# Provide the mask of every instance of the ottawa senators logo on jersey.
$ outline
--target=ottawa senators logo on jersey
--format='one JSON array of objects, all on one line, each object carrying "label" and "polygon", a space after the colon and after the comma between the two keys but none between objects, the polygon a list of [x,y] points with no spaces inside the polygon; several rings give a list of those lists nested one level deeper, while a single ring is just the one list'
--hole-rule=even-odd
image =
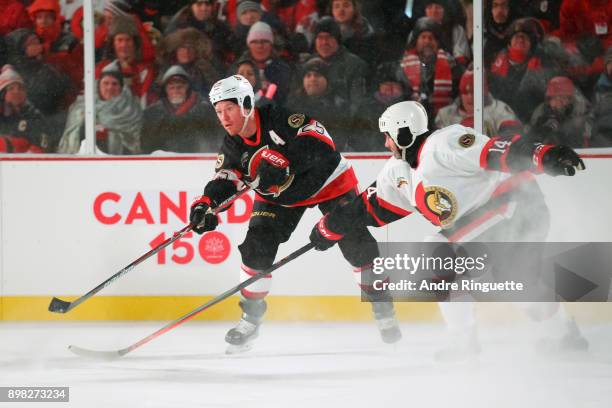
[{"label": "ottawa senators logo on jersey", "polygon": [[288,119],[288,124],[293,128],[297,128],[301,127],[305,120],[305,115],[301,114],[292,114]]},{"label": "ottawa senators logo on jersey", "polygon": [[279,169],[283,169],[286,171],[287,177],[283,184],[273,186],[264,191],[258,188],[256,190],[263,195],[270,195],[277,197],[291,185],[294,179],[295,175],[290,173],[289,168],[289,160],[279,152],[271,149],[267,145],[262,147],[252,155],[249,161],[247,169],[248,169],[248,177],[252,180],[256,180],[258,168],[262,161],[265,161]]},{"label": "ottawa senators logo on jersey", "polygon": [[437,219],[439,220],[440,226],[444,228],[453,224],[457,211],[457,201],[454,195],[448,190],[438,186],[431,186],[423,188],[425,192],[423,201],[428,210],[432,213],[436,215]]},{"label": "ottawa senators logo on jersey", "polygon": [[472,134],[467,133],[459,137],[459,145],[462,147],[467,148],[473,145],[475,141],[475,136]]},{"label": "ottawa senators logo on jersey", "polygon": [[225,155],[223,154],[219,154],[217,157],[215,168],[216,172],[217,171],[223,166]]}]

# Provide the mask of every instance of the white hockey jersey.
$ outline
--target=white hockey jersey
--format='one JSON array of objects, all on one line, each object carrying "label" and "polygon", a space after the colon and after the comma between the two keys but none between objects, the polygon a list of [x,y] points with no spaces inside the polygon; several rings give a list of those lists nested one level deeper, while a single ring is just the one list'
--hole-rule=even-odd
[{"label": "white hockey jersey", "polygon": [[[377,207],[394,213],[401,217],[417,211],[435,225],[447,231],[446,236],[450,241],[469,240],[504,219],[511,217],[516,205],[512,199],[494,200],[515,188],[520,183],[533,180],[533,175],[525,172],[514,175],[497,171],[486,171],[486,153],[495,147],[491,143],[500,143],[499,148],[503,150],[505,141],[497,141],[477,132],[473,129],[459,125],[453,125],[437,131],[430,135],[421,146],[416,168],[412,168],[405,160],[390,158],[377,178],[376,185],[367,190],[366,208],[368,212],[381,226],[390,221],[381,219]],[[371,197],[376,194],[376,202],[372,204]]]}]

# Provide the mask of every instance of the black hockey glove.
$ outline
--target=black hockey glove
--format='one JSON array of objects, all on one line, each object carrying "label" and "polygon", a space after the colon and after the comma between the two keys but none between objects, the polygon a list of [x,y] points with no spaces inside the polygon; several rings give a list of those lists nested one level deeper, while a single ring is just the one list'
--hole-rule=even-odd
[{"label": "black hockey glove", "polygon": [[582,160],[574,150],[567,146],[545,145],[539,145],[534,152],[534,163],[540,172],[543,172],[552,176],[564,175],[569,176],[574,176],[577,170],[584,170],[585,166]]},{"label": "black hockey glove", "polygon": [[267,191],[274,186],[282,185],[286,182],[288,177],[288,173],[286,168],[279,168],[270,163],[266,161],[262,161],[258,168],[257,173],[259,180],[258,186],[257,188],[263,191]]},{"label": "black hockey glove", "polygon": [[252,158],[249,170],[249,174],[254,178],[254,187],[262,193],[273,193],[276,197],[285,188],[288,186],[291,177],[289,173],[289,162],[287,158],[283,156],[280,152],[266,148],[260,151]]},{"label": "black hockey glove", "polygon": [[326,225],[327,214],[315,225],[311,232],[310,236],[310,240],[314,245],[315,249],[319,251],[324,251],[330,248],[336,244],[339,240],[343,238],[343,235],[334,232],[328,229]]},{"label": "black hockey glove", "polygon": [[218,219],[217,215],[212,213],[210,205],[210,198],[203,196],[192,203],[190,214],[190,223],[193,227],[193,230],[198,234],[202,234],[205,232],[214,230],[218,224]]}]

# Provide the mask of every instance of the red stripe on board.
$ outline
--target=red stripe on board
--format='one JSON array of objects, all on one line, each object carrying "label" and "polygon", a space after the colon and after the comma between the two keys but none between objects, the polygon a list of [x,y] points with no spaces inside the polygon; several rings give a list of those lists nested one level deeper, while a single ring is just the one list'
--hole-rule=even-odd
[{"label": "red stripe on board", "polygon": [[584,158],[612,158],[612,154],[580,154],[579,157]]}]

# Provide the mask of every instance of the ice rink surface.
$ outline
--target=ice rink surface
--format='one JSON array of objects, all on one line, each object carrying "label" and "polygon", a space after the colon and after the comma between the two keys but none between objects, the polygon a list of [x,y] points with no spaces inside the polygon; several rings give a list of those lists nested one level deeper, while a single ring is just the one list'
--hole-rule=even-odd
[{"label": "ice rink surface", "polygon": [[[225,356],[224,334],[232,323],[192,322],[164,335],[121,359],[109,362],[90,360],[75,356],[66,349],[69,344],[95,349],[110,350],[126,347],[161,327],[163,322],[137,323],[0,323],[0,386],[70,386],[70,403],[56,403],[50,406],[139,408],[144,407],[231,407],[240,408],[307,407],[311,408],[438,407],[584,408],[612,406],[612,325],[589,325],[582,328],[591,345],[589,352],[555,357],[539,356],[534,352],[532,327],[527,325],[482,327],[480,333],[483,352],[478,362],[445,364],[434,362],[432,353],[443,344],[444,329],[442,324],[402,324],[404,338],[396,348],[382,344],[373,323],[265,323],[255,346],[251,352],[237,356]],[[0,406],[34,407],[49,406],[40,403],[13,403]]]}]

